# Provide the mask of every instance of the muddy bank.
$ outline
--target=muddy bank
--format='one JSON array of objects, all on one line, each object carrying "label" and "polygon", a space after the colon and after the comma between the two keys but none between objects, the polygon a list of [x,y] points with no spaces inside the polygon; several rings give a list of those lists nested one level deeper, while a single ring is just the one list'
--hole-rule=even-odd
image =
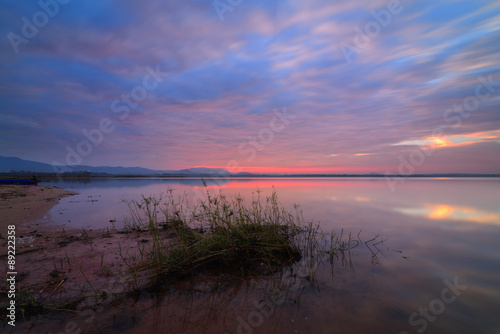
[{"label": "muddy bank", "polygon": [[0,224],[0,234],[4,235],[8,225],[16,225],[16,229],[22,234],[28,230],[27,224],[41,219],[58,201],[61,198],[72,195],[73,193],[63,189],[54,187],[47,187],[27,185],[0,185],[0,215],[2,218]]},{"label": "muddy bank", "polygon": [[[6,185],[0,187],[0,214],[2,218],[0,229],[0,260],[3,266],[7,264],[7,237],[8,225],[16,225],[16,256],[15,270],[18,274],[16,278],[18,296],[34,300],[34,304],[48,304],[52,301],[69,300],[74,297],[92,294],[99,290],[118,292],[128,289],[127,270],[133,258],[137,259],[140,249],[148,249],[151,239],[149,232],[135,231],[131,232],[112,230],[81,230],[62,228],[53,223],[45,214],[63,197],[75,194],[57,187]],[[7,303],[7,286],[5,282],[0,282],[0,305]],[[18,302],[22,302],[23,298],[18,298]]]}]

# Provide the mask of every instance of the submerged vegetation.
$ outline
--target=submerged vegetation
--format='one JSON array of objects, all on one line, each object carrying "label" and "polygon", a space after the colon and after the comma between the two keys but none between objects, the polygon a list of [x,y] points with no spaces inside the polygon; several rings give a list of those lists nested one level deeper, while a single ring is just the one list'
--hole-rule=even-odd
[{"label": "submerged vegetation", "polygon": [[[190,208],[182,198],[176,199],[170,190],[164,198],[144,197],[139,201],[127,201],[131,214],[131,219],[128,223],[128,229],[148,229],[154,241],[148,251],[141,252],[142,258],[134,270],[153,270],[156,278],[165,277],[169,275],[184,276],[202,270],[220,269],[225,270],[235,270],[244,274],[268,274],[299,261],[302,255],[299,239],[299,235],[310,229],[312,225],[304,226],[301,213],[297,205],[294,212],[287,211],[279,202],[275,192],[264,200],[260,199],[260,192],[249,204],[240,196],[229,198],[221,194],[214,196],[207,191],[207,199]],[[163,237],[162,230],[171,231],[168,238]]]},{"label": "submerged vegetation", "polygon": [[[154,284],[177,279],[205,271],[223,271],[228,274],[246,276],[271,275],[289,271],[292,275],[300,268],[307,271],[307,277],[314,278],[314,274],[322,261],[327,259],[333,265],[336,260],[340,260],[342,264],[352,266],[351,257],[351,250],[359,246],[362,241],[359,234],[355,237],[350,234],[345,237],[343,229],[340,234],[334,232],[327,236],[320,229],[319,224],[305,221],[299,205],[293,205],[293,210],[288,210],[281,204],[275,191],[268,197],[262,198],[258,190],[251,200],[245,200],[240,196],[228,197],[220,193],[214,196],[206,188],[206,199],[189,207],[185,197],[175,197],[171,190],[159,198],[143,196],[141,200],[124,201],[128,204],[131,215],[127,223],[127,230],[148,230],[152,237],[152,244],[141,250],[140,257],[128,262],[128,266],[134,273],[134,278],[142,276],[138,273],[148,273],[149,282]],[[377,242],[371,249],[368,243],[376,240],[378,236],[365,243],[372,255],[372,263],[379,264]]]}]

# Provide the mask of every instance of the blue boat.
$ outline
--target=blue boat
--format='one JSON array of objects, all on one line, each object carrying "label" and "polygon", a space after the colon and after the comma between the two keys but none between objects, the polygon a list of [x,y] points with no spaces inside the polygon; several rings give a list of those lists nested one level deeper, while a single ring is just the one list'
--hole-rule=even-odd
[{"label": "blue boat", "polygon": [[35,185],[39,182],[38,180],[28,179],[0,179],[0,185],[8,185],[12,184],[27,185]]}]

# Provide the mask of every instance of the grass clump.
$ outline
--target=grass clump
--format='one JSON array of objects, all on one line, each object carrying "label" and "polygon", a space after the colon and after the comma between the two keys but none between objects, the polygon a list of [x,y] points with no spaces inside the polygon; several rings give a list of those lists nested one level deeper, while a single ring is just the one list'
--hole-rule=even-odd
[{"label": "grass clump", "polygon": [[142,197],[141,201],[127,201],[133,218],[128,228],[139,229],[148,229],[151,233],[153,241],[149,251],[143,252],[144,260],[138,270],[154,269],[156,278],[172,275],[189,275],[201,270],[222,269],[241,271],[242,274],[262,273],[270,273],[299,261],[302,255],[297,236],[304,231],[301,215],[297,206],[294,206],[295,211],[288,211],[281,205],[275,191],[263,200],[258,191],[250,201],[245,201],[240,195],[229,198],[220,193],[214,196],[207,191],[207,198],[189,208],[183,198],[175,199],[171,190],[166,194],[166,198]]}]

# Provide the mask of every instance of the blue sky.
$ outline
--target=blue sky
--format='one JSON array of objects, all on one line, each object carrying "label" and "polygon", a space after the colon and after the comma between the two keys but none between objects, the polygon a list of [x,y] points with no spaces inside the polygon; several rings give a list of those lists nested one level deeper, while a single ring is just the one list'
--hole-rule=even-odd
[{"label": "blue sky", "polygon": [[178,169],[198,166],[217,167],[237,166],[238,171],[325,172],[400,172],[410,165],[414,173],[445,172],[499,173],[500,169],[500,6],[497,1],[319,1],[233,1],[234,6],[225,1],[110,1],[45,0],[24,2],[0,0],[0,154],[49,163],[66,164],[141,166],[156,169]]}]

